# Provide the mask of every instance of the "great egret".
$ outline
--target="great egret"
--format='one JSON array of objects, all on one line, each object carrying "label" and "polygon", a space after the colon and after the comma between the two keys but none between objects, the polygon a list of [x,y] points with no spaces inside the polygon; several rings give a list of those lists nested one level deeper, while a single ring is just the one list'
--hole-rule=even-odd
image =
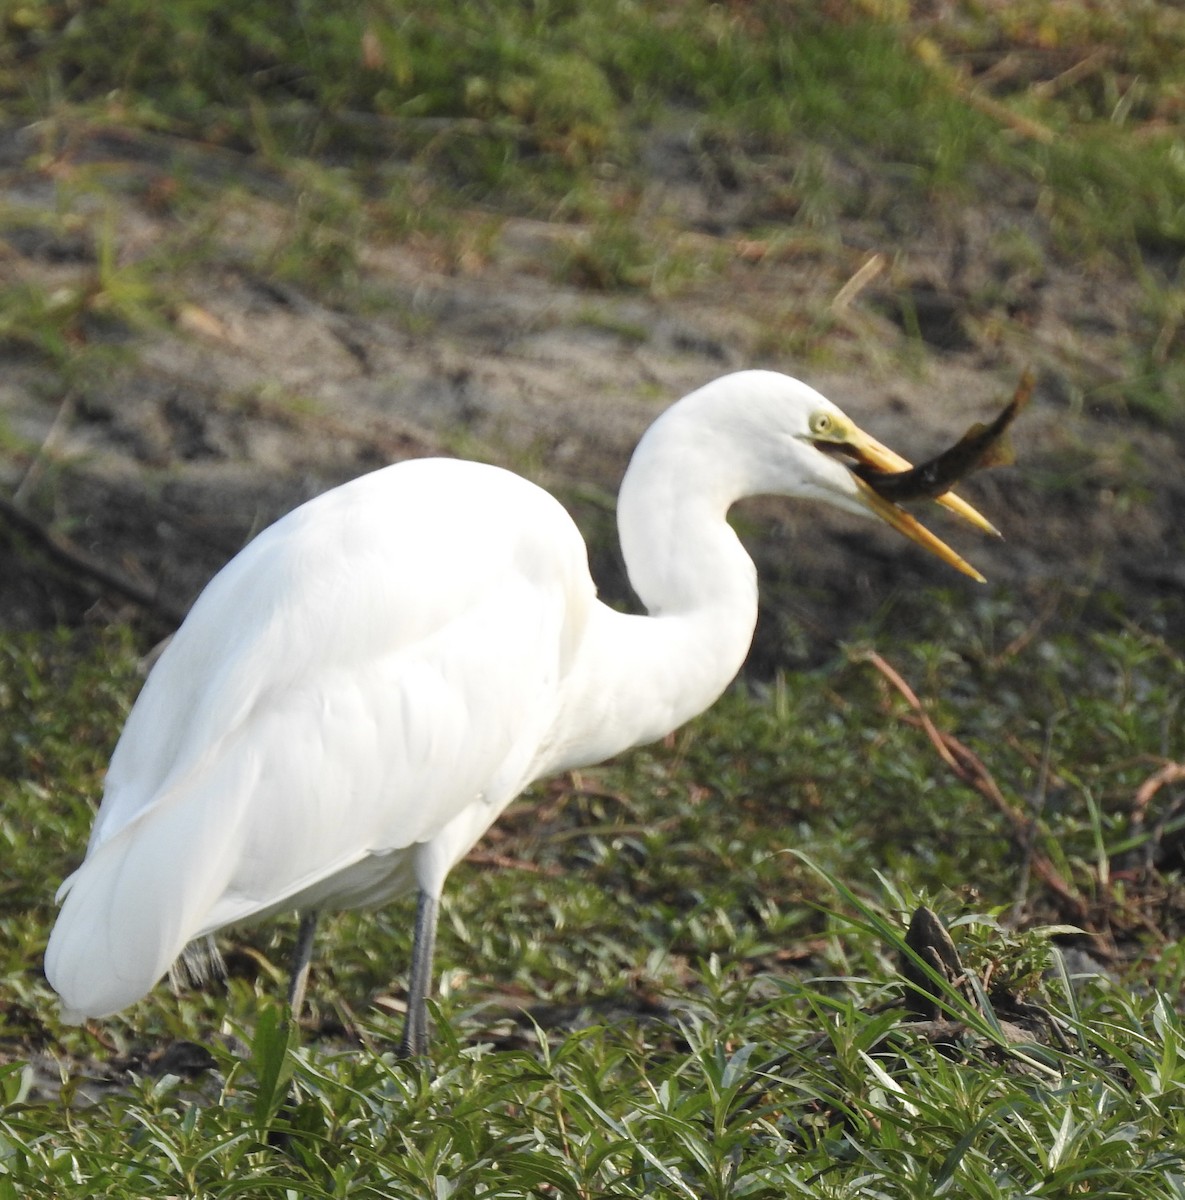
[{"label": "great egret", "polygon": [[[438,902],[446,875],[530,782],[659,738],[709,706],[736,675],[749,648],[757,612],[756,568],[725,519],[732,502],[754,494],[787,494],[879,516],[963,572],[981,579],[955,552],[848,469],[845,460],[895,471],[909,464],[862,432],[829,400],[797,380],[773,372],[747,371],[717,379],[667,409],[639,442],[621,486],[617,520],[629,578],[648,615],[625,615],[598,602],[582,538],[566,510],[545,491],[506,470],[464,461],[423,458],[388,466],[314,498],[265,530],[213,578],[153,668],[117,742],[84,862],[58,890],[62,906],[44,961],[67,1020],[109,1015],[147,994],[191,942],[224,927],[292,909],[303,915],[291,1001],[299,1009],[318,910],[369,905],[419,890],[403,1050],[423,1054]],[[938,501],[989,532],[989,522],[949,492]]]}]

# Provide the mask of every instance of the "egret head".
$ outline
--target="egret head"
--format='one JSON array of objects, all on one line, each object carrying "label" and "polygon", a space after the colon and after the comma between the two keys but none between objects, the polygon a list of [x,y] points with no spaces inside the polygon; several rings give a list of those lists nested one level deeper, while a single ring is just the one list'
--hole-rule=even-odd
[{"label": "egret head", "polygon": [[[791,377],[768,371],[743,371],[716,381],[669,410],[673,418],[681,408],[693,419],[699,438],[708,425],[718,434],[713,466],[724,488],[739,494],[781,494],[828,503],[849,511],[874,515],[964,574],[982,582],[983,576],[904,508],[876,491],[876,475],[908,471],[909,462],[860,429],[841,409],[811,387]],[[999,536],[990,522],[954,492],[946,491],[933,501],[985,532]]]}]

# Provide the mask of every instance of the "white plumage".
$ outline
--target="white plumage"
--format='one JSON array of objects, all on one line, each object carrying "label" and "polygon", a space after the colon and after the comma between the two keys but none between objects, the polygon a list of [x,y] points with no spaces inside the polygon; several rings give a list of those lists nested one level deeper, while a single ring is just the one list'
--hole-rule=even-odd
[{"label": "white plumage", "polygon": [[[768,372],[745,372],[718,380],[668,409],[641,441],[622,485],[618,520],[629,575],[649,616],[621,615],[597,601],[581,536],[562,506],[544,491],[505,470],[463,461],[430,459],[402,462],[340,486],[298,508],[259,535],[212,580],[153,669],[116,746],[84,863],[60,888],[61,911],[46,953],[46,972],[69,1018],[110,1015],[146,994],[194,938],[275,912],[370,905],[418,888],[421,912],[406,1049],[424,1049],[423,997],[429,977],[437,900],[447,875],[513,798],[535,779],[658,738],[710,705],[739,670],[750,643],[758,606],[754,567],[724,518],[733,500],[761,492],[817,498],[856,512],[884,508],[834,454],[882,452],[824,398],[794,379]],[[959,566],[961,561],[933,538],[928,545]]]}]

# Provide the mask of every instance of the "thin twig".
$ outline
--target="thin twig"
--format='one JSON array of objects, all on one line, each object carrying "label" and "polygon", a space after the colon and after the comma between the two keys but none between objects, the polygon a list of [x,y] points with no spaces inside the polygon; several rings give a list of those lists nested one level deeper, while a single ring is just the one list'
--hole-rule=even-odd
[{"label": "thin twig", "polygon": [[1070,67],[1050,79],[1033,84],[1030,89],[1031,94],[1043,99],[1051,98],[1067,88],[1075,86],[1085,78],[1107,66],[1113,55],[1111,47],[1103,47],[1093,51]]},{"label": "thin twig", "polygon": [[950,65],[939,49],[930,39],[920,38],[914,44],[913,49],[918,59],[938,81],[971,107],[1020,135],[1044,144],[1051,144],[1055,139],[1054,130],[1041,122],[1025,116],[977,88],[964,72]]},{"label": "thin twig", "polygon": [[[1008,822],[1013,842],[1023,854],[1029,837],[1030,820],[1007,799],[984,764],[971,750],[952,735],[938,729],[923,708],[917,696],[896,670],[878,652],[867,650],[854,657],[870,662],[906,700],[915,713],[909,722],[921,728],[934,746],[939,756],[959,779],[987,799]],[[1060,899],[1074,923],[1086,925],[1087,906],[1061,876],[1047,856],[1034,849],[1029,858],[1031,870]]]},{"label": "thin twig", "polygon": [[68,388],[63,396],[53,420],[39,449],[33,457],[20,481],[13,492],[12,500],[15,505],[22,506],[26,498],[35,487],[54,448],[73,416],[75,403],[74,391]]},{"label": "thin twig", "polygon": [[1046,599],[1041,612],[999,652],[992,656],[989,661],[993,667],[999,667],[1018,655],[1026,648],[1056,614],[1061,602],[1061,595],[1056,594]]},{"label": "thin twig", "polygon": [[885,270],[887,260],[884,254],[877,252],[868,257],[840,288],[831,302],[830,307],[832,313],[837,315],[846,311],[861,292]]},{"label": "thin twig", "polygon": [[558,877],[566,873],[563,867],[537,863],[494,852],[475,851],[468,855],[466,861],[475,865],[525,871],[549,877]]},{"label": "thin twig", "polygon": [[1014,899],[1011,917],[1014,924],[1018,922],[1024,909],[1029,882],[1032,872],[1032,859],[1036,851],[1036,839],[1040,821],[1043,814],[1048,792],[1054,730],[1061,713],[1053,715],[1046,727],[1038,773],[1037,787],[1032,801],[1028,835],[1026,839],[1019,878]]},{"label": "thin twig", "polygon": [[1137,821],[1142,822],[1148,806],[1155,794],[1165,786],[1185,780],[1185,763],[1177,762],[1167,762],[1151,775],[1138,789],[1133,800],[1133,823]]}]

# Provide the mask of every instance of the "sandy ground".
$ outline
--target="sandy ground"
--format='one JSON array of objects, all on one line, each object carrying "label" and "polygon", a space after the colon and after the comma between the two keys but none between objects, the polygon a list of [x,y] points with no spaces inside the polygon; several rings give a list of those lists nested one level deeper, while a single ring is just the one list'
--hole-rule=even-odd
[{"label": "sandy ground", "polygon": [[[22,337],[8,339],[0,382],[0,486],[31,525],[0,514],[0,622],[14,629],[132,617],[152,636],[167,631],[212,573],[265,523],[336,482],[404,456],[459,453],[505,463],[558,492],[587,532],[605,595],[628,596],[612,537],[612,496],[635,439],[662,406],[714,376],[753,365],[779,369],[809,380],[875,435],[915,460],[934,453],[1003,404],[1027,364],[1038,376],[1034,402],[1017,431],[1018,465],[975,477],[963,490],[1006,534],[997,544],[938,516],[932,523],[990,578],[987,592],[876,525],[784,501],[748,502],[737,520],[762,569],[765,607],[754,665],[801,662],[803,640],[827,644],[888,604],[907,622],[917,590],[936,583],[974,599],[995,595],[1022,621],[1082,619],[1111,595],[1134,621],[1177,636],[1185,623],[1185,495],[1180,432],[1140,419],[1124,401],[1134,340],[1152,337],[1136,282],[1114,267],[1083,265],[1053,253],[1022,266],[999,249],[1021,232],[1041,243],[1031,197],[991,194],[977,210],[880,209],[837,223],[828,239],[749,237],[758,185],[721,194],[686,130],[655,135],[646,207],[663,218],[680,255],[712,264],[700,280],[672,289],[595,289],[556,266],[586,251],[588,231],[561,224],[473,213],[474,247],[424,236],[359,244],[351,286],[327,290],[269,276],[262,251],[279,236],[293,189],[249,163],[156,139],[80,127],[48,158],[32,130],[0,129],[0,269],[10,286],[66,295],[97,286],[93,180],[124,197],[113,219],[118,264],[129,273],[185,233],[190,216],[159,201],[162,183],[184,171],[235,182],[203,248],[168,276],[167,301],[144,323],[112,318],[96,303],[66,331],[81,352],[77,367],[50,363]],[[145,595],[135,602],[89,569],[97,564],[134,583]],[[78,217],[76,235],[45,225],[49,211]]]}]

